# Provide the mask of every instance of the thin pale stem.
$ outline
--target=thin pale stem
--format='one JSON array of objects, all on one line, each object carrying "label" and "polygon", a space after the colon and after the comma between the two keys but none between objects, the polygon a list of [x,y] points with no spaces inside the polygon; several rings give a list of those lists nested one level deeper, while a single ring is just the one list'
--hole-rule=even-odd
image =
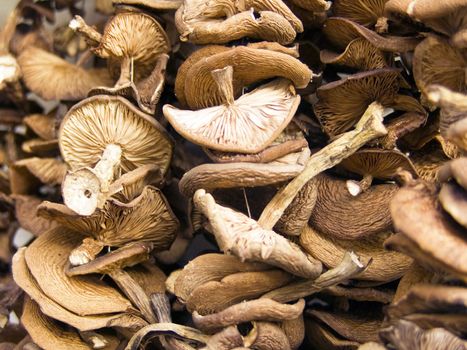
[{"label": "thin pale stem", "polygon": [[116,82],[115,87],[118,87],[126,85],[131,82],[132,82],[133,76],[132,78],[132,73],[133,69],[132,58],[128,57],[124,57],[121,63],[119,80]]},{"label": "thin pale stem", "polygon": [[70,28],[75,31],[82,35],[91,46],[95,47],[99,45],[102,39],[102,35],[92,27],[86,24],[85,20],[80,16],[76,16],[70,21],[69,26]]},{"label": "thin pale stem", "polygon": [[231,105],[234,103],[233,82],[233,70],[232,66],[226,66],[225,68],[213,70],[211,73],[212,76],[217,85],[223,99],[223,103],[227,105]]},{"label": "thin pale stem", "polygon": [[263,211],[258,222],[263,228],[272,229],[287,208],[304,185],[315,176],[324,171],[336,165],[355,152],[369,141],[378,137],[385,135],[387,131],[382,122],[384,109],[381,104],[374,102],[369,106],[354,130],[346,133],[318,152],[312,155],[306,164],[304,170],[293,180],[276,194]]},{"label": "thin pale stem", "polygon": [[106,145],[106,147],[101,157],[101,159],[92,170],[95,175],[99,179],[102,192],[108,192],[111,184],[114,180],[116,169],[120,164],[122,151],[120,146],[112,144]]}]

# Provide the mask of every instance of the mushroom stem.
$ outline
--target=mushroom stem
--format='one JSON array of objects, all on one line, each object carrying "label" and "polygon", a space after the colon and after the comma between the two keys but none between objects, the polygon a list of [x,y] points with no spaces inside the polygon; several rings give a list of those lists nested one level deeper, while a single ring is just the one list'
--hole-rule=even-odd
[{"label": "mushroom stem", "polygon": [[115,87],[120,87],[128,84],[133,81],[132,80],[132,61],[130,57],[124,57],[121,63],[119,80],[115,83]]},{"label": "mushroom stem", "polygon": [[116,170],[120,164],[122,150],[120,146],[114,144],[110,144],[106,146],[106,147],[101,157],[101,159],[95,166],[92,171],[97,177],[99,179],[102,192],[108,192],[111,184],[114,179]]},{"label": "mushroom stem", "polygon": [[69,261],[72,266],[76,266],[83,265],[95,259],[95,257],[103,250],[104,244],[94,239],[88,237],[88,238],[83,239],[82,244],[78,247],[71,251],[69,257]]},{"label": "mushroom stem", "polygon": [[361,193],[364,192],[369,189],[371,185],[373,180],[373,176],[369,174],[365,174],[363,178],[360,182],[352,181],[354,180],[349,180],[346,182],[347,188],[349,192],[352,196],[357,196]]},{"label": "mushroom stem", "polygon": [[284,303],[303,298],[320,291],[328,287],[336,285],[356,276],[366,269],[370,262],[366,263],[362,263],[356,254],[352,252],[346,252],[340,264],[334,268],[320,275],[318,278],[299,281],[271,291],[260,297],[263,298],[269,298],[278,302]]},{"label": "mushroom stem", "polygon": [[437,84],[432,85],[428,86],[426,93],[429,100],[433,103],[442,108],[449,108],[456,109],[467,110],[467,102],[466,95],[461,93],[455,92],[449,89]]},{"label": "mushroom stem", "polygon": [[81,337],[86,343],[90,345],[92,349],[101,349],[105,348],[108,344],[108,341],[104,336],[93,331],[83,331],[79,332]]},{"label": "mushroom stem", "polygon": [[155,316],[152,311],[150,299],[142,288],[128,273],[121,269],[116,269],[109,273],[109,275],[116,283],[119,287],[133,304],[139,309],[146,320],[150,323],[156,323],[157,321]]},{"label": "mushroom stem", "polygon": [[220,93],[223,100],[223,104],[229,106],[234,103],[233,82],[233,70],[232,66],[227,66],[223,68],[211,71],[211,75],[216,83]]},{"label": "mushroom stem", "polygon": [[158,58],[155,66],[149,77],[145,78],[138,86],[138,90],[140,93],[141,99],[143,103],[149,105],[150,108],[153,109],[159,100],[164,86],[165,80],[165,73],[169,56],[166,54],[161,54]]},{"label": "mushroom stem", "polygon": [[85,37],[86,40],[90,45],[95,47],[99,45],[102,39],[102,35],[97,31],[86,23],[82,17],[77,15],[70,21],[69,26],[71,29],[77,32],[81,35]]},{"label": "mushroom stem", "polygon": [[310,157],[303,171],[293,180],[276,194],[263,211],[258,222],[263,228],[270,229],[276,224],[284,212],[304,185],[315,176],[323,171],[333,167],[341,161],[352,154],[369,141],[377,137],[385,135],[387,131],[382,122],[384,108],[379,102],[373,102],[367,109],[353,131],[349,131]]}]

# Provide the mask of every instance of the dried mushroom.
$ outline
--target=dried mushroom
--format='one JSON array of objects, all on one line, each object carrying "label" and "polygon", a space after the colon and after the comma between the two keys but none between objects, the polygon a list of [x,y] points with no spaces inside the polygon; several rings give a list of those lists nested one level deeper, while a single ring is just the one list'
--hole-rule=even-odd
[{"label": "dried mushroom", "polygon": [[345,17],[367,27],[374,27],[377,33],[385,33],[388,29],[387,18],[383,16],[384,11],[384,7],[387,0],[372,1],[364,0],[354,0],[346,1],[338,0],[333,2],[333,14],[338,17]]}]

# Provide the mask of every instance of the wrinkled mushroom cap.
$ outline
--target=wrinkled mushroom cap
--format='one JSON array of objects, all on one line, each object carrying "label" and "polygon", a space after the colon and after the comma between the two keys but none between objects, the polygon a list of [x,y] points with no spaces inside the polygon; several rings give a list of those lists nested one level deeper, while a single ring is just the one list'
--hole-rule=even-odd
[{"label": "wrinkled mushroom cap", "polygon": [[140,166],[148,164],[158,164],[163,174],[167,171],[172,154],[172,142],[169,136],[156,120],[138,110],[126,100],[120,97],[99,95],[86,99],[72,107],[63,119],[59,132],[59,144],[62,156],[66,163],[74,170],[81,168],[94,166],[99,160],[102,153],[108,144],[119,145],[122,151],[120,167],[123,174]]},{"label": "wrinkled mushroom cap", "polygon": [[[97,86],[110,86],[112,82],[106,70],[87,70],[72,64],[53,54],[35,47],[29,47],[22,52],[18,58],[18,62],[23,73],[23,78],[26,85],[30,90],[46,100],[78,100],[85,97],[90,89]],[[72,80],[73,84],[69,84]]]}]

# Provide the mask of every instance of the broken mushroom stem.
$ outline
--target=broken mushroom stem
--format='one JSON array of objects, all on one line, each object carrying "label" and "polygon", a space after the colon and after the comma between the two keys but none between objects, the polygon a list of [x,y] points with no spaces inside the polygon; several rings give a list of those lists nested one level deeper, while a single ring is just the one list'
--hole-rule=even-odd
[{"label": "broken mushroom stem", "polygon": [[216,83],[223,100],[223,104],[229,106],[234,104],[233,79],[233,66],[227,66],[223,68],[211,71],[211,75]]},{"label": "broken mushroom stem", "polygon": [[77,266],[85,264],[95,259],[96,256],[101,252],[104,247],[102,243],[92,238],[88,237],[83,240],[81,245],[73,250],[71,252],[69,256],[69,261],[72,266]]},{"label": "broken mushroom stem", "polygon": [[357,196],[361,193],[364,192],[370,188],[373,180],[373,176],[369,174],[366,174],[360,182],[359,182],[352,180],[348,180],[346,184],[349,192],[352,196]]},{"label": "broken mushroom stem", "polygon": [[382,122],[383,118],[384,107],[379,102],[373,102],[367,109],[356,126],[355,129],[344,134],[318,152],[312,155],[306,164],[304,170],[293,180],[276,194],[263,211],[258,222],[263,228],[271,229],[278,221],[286,209],[305,184],[316,175],[334,166],[355,152],[369,141],[388,133]]},{"label": "broken mushroom stem", "polygon": [[125,56],[122,61],[121,63],[119,80],[115,83],[115,87],[120,87],[128,84],[132,82],[133,82],[133,58],[131,57]]},{"label": "broken mushroom stem", "polygon": [[114,181],[115,174],[120,164],[122,152],[122,150],[120,146],[114,144],[110,144],[106,146],[106,147],[99,162],[95,166],[92,171],[98,178],[100,182],[102,192],[109,192],[110,184]]},{"label": "broken mushroom stem", "polygon": [[83,36],[86,40],[91,46],[98,46],[102,39],[102,35],[96,30],[87,24],[82,17],[77,15],[69,23],[69,28]]}]

